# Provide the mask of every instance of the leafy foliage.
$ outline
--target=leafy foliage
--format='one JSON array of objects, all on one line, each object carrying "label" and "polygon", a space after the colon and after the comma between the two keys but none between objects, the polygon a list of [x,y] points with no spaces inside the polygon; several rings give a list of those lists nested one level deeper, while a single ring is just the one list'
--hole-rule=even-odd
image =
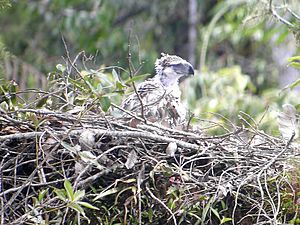
[{"label": "leafy foliage", "polygon": [[0,3],[0,10],[2,10],[6,8],[11,7],[11,5],[10,0],[1,0]]},{"label": "leafy foliage", "polygon": [[[203,134],[175,132],[145,124],[151,133],[143,129],[129,127],[125,122],[109,116],[110,110],[122,97],[128,84],[144,79],[144,75],[125,80],[120,77],[128,77],[127,71],[118,67],[102,67],[96,70],[85,68],[85,57],[81,58],[76,56],[77,64],[70,57],[65,65],[59,63],[50,75],[49,91],[39,91],[34,101],[23,101],[16,87],[12,84],[5,84],[1,86],[4,95],[1,113],[5,125],[18,121],[26,126],[19,131],[35,135],[32,129],[40,136],[31,136],[26,143],[26,154],[31,159],[23,162],[35,171],[43,170],[49,183],[55,182],[54,188],[50,187],[37,189],[33,186],[29,188],[36,193],[29,204],[29,210],[18,221],[52,221],[57,220],[67,224],[74,223],[85,223],[96,221],[103,224],[126,223],[138,224],[142,222],[160,225],[161,221],[168,223],[170,217],[179,224],[201,224],[226,224],[238,219],[242,215],[254,212],[252,208],[258,209],[263,195],[268,199],[264,205],[264,212],[271,213],[274,207],[285,207],[276,218],[297,218],[292,200],[294,196],[287,183],[286,174],[279,174],[276,168],[285,168],[279,165],[274,167],[268,181],[261,175],[266,171],[265,166],[270,163],[270,153],[275,154],[274,158],[282,156],[280,152],[287,151],[285,157],[291,157],[292,151],[282,140],[263,134],[263,124],[256,124],[250,113],[256,115],[265,107],[259,105],[260,101],[255,94],[256,89],[249,77],[243,74],[238,66],[222,69],[216,72],[207,72],[201,76],[195,76],[193,80],[187,80],[190,92],[184,92],[187,100],[191,106],[195,108],[195,120],[201,120],[207,115],[206,123],[215,125],[207,128],[205,122],[192,121],[207,133]],[[195,149],[177,146],[181,150],[172,157],[164,153],[167,143],[148,139],[149,134],[154,134],[159,131],[160,136],[182,141],[187,140]],[[255,179],[265,183],[263,187],[255,186],[255,192],[252,184],[244,183],[237,173],[241,171],[249,179],[249,169],[247,165],[253,163]],[[235,135],[234,130],[252,130],[250,141]],[[0,127],[4,135],[14,134],[19,125],[14,124],[11,128]],[[227,174],[238,176],[230,182],[242,182],[242,190],[228,181]],[[129,137],[126,132],[134,132],[140,134],[146,132],[145,138]],[[125,132],[124,137],[105,136],[107,132]],[[241,126],[234,115],[241,108],[250,114],[240,113]],[[92,127],[105,132],[97,135],[92,131],[86,132],[86,127]],[[237,204],[244,206],[242,211],[235,210],[233,203],[235,198],[239,199]],[[132,151],[136,154],[133,164],[128,166]],[[22,139],[18,139],[13,144],[24,148]],[[208,133],[222,133],[226,135],[207,137]],[[36,174],[39,180],[39,172],[35,172],[24,170],[27,175]],[[7,169],[5,180],[12,177]],[[228,114],[225,110],[229,104],[232,110]],[[211,191],[205,192],[206,187],[202,184],[210,186]],[[254,152],[249,156],[249,144]],[[201,103],[197,99],[197,94],[201,94]],[[15,160],[7,160],[12,167]],[[8,147],[13,143],[8,141],[4,145]],[[60,136],[65,128],[67,135]],[[82,141],[85,136],[91,136],[88,140]],[[205,149],[204,153],[199,152],[199,147]],[[83,181],[88,187],[77,184]],[[216,177],[223,181],[216,184]],[[289,92],[283,98],[292,97]],[[253,198],[258,206],[253,207]],[[7,188],[13,188],[8,181]],[[274,93],[270,98],[278,98]],[[281,202],[276,198],[282,195]],[[208,155],[214,150],[213,157]],[[244,192],[250,193],[244,198]],[[201,106],[204,111],[197,111]],[[27,186],[20,184],[21,189]],[[255,108],[250,107],[256,102]],[[270,115],[266,112],[265,119]],[[220,129],[214,129],[216,124]],[[206,114],[211,111],[215,113]]]},{"label": "leafy foliage", "polygon": [[[214,140],[214,136],[197,140],[193,135],[190,141],[215,153],[211,156],[204,155],[182,148],[179,158],[175,153],[164,155],[165,143],[155,143],[151,140],[131,137],[121,138],[106,138],[102,135],[96,146],[82,146],[78,137],[71,135],[58,140],[61,130],[68,130],[97,126],[106,129],[117,130],[127,128],[126,124],[116,124],[115,118],[108,121],[106,116],[112,113],[112,108],[119,104],[124,94],[131,91],[130,84],[145,79],[153,69],[153,62],[161,51],[174,52],[186,56],[187,28],[187,4],[183,1],[117,1],[77,1],[12,2],[13,7],[7,8],[9,1],[0,1],[0,8],[5,7],[0,16],[1,35],[0,50],[0,61],[9,54],[7,49],[46,72],[50,71],[48,90],[34,90],[29,101],[23,98],[24,90],[20,90],[17,82],[0,80],[0,120],[9,126],[0,125],[0,133],[7,135],[25,132],[41,132],[51,136],[43,140],[39,135],[25,141],[6,141],[0,146],[12,147],[11,154],[20,146],[25,161],[15,165],[11,162],[19,162],[19,157],[8,160],[6,166],[10,163],[11,167],[4,170],[5,182],[13,177],[11,171],[37,174],[37,181],[32,187],[32,200],[26,198],[27,213],[23,215],[14,214],[18,219],[35,223],[58,222],[116,224],[126,223],[141,224],[139,220],[151,224],[160,224],[162,220],[167,223],[174,217],[179,224],[227,224],[238,221],[240,215],[257,214],[254,210],[263,205],[263,213],[272,215],[282,223],[298,224],[299,220],[298,210],[299,196],[299,159],[293,156],[294,170],[283,173],[277,173],[287,165],[264,169],[273,159],[284,157],[277,150],[291,150],[278,139],[267,135],[280,136],[276,121],[277,113],[283,104],[299,105],[298,93],[290,90],[298,86],[300,81],[296,80],[287,90],[278,91],[278,72],[271,56],[275,45],[284,43],[291,32],[299,39],[298,19],[288,4],[276,7],[281,1],[265,1],[199,1],[203,13],[199,19],[197,30],[200,35],[197,45],[197,56],[200,69],[195,77],[183,83],[183,97],[192,115],[191,124],[197,128],[198,124],[205,135],[226,134]],[[219,167],[223,176],[231,174],[221,166],[234,166],[234,176],[244,168],[257,175],[254,180],[263,182],[263,187],[250,182],[244,185],[242,191],[221,184],[214,193],[206,192],[203,184],[213,185],[211,190],[215,190]],[[183,159],[191,159],[193,166],[197,166],[198,158],[214,160],[202,165],[196,175],[200,179],[191,179],[192,166],[187,169],[177,164]],[[100,178],[95,185],[91,184],[86,188],[78,189],[75,175],[79,172],[84,172],[86,180]],[[151,133],[160,132],[161,136],[186,140],[186,134],[182,136],[152,127]],[[238,129],[252,130],[250,142],[231,134]],[[41,171],[56,169],[45,177],[51,181],[49,188],[38,187],[44,177]],[[6,183],[12,193],[16,180],[21,190],[28,185],[21,178]],[[248,168],[249,163],[261,157],[268,162]],[[299,69],[299,56],[289,59],[290,66]],[[58,59],[52,57],[67,54],[64,63],[57,64]],[[18,210],[24,202],[24,193],[16,202]],[[72,58],[81,48],[96,56],[92,57],[82,52]],[[132,49],[132,62],[128,63],[128,48]],[[24,164],[29,165],[25,171],[14,169]],[[122,143],[123,148],[116,150],[111,146]],[[130,79],[129,67],[135,71],[134,76]],[[110,163],[105,171],[102,159]],[[227,136],[229,141],[225,146],[221,145]],[[189,186],[196,183],[197,192]],[[257,136],[266,138],[262,143]],[[260,154],[267,149],[266,157]],[[293,113],[293,125],[297,117]],[[242,159],[247,163],[240,167]],[[66,42],[62,44],[61,33]],[[129,165],[130,157],[135,162]],[[112,167],[119,162],[121,167]],[[64,178],[57,181],[55,176]],[[253,149],[260,153],[255,155]]]},{"label": "leafy foliage", "polygon": [[[277,117],[277,113],[283,104],[288,102],[294,105],[298,105],[298,96],[295,92],[284,91],[280,93],[277,89],[272,88],[264,90],[259,97],[256,94],[256,88],[247,75],[242,74],[240,66],[233,66],[235,67],[221,69],[216,72],[207,71],[202,73],[194,78],[188,81],[184,85],[189,88],[184,93],[188,105],[195,118],[193,119],[197,121],[200,119],[212,119],[224,123],[224,126],[229,129],[233,128],[231,123],[238,124],[240,123],[247,127],[250,125],[245,123],[244,119],[254,126],[274,135],[279,135],[277,124],[273,122]],[[239,119],[237,119],[239,114]]]},{"label": "leafy foliage", "polygon": [[[58,61],[57,57],[64,54],[64,50],[62,46],[61,35],[63,35],[69,47],[72,56],[83,49],[90,54],[96,55],[96,62],[102,64],[111,64],[118,61],[120,67],[125,67],[127,63],[126,54],[128,34],[132,32],[132,52],[138,53],[132,59],[134,63],[144,61],[146,62],[142,69],[142,73],[153,71],[153,62],[160,52],[176,53],[187,59],[188,9],[188,2],[176,1],[169,2],[155,0],[151,2],[145,0],[141,1],[132,0],[124,2],[115,0],[93,1],[86,2],[82,0],[70,1],[64,0],[60,1],[51,1],[41,4],[35,1],[21,2],[12,2],[12,7],[0,14],[0,24],[3,29],[1,36],[5,44],[13,54],[34,65],[38,68],[48,72]],[[264,78],[263,85],[274,85],[272,81],[277,78],[270,54],[272,50],[271,42],[277,44],[282,43],[289,33],[288,28],[278,23],[265,20],[272,17],[268,9],[268,1],[203,1],[197,0],[199,12],[206,12],[199,15],[197,30],[199,36],[197,45],[196,58],[203,62],[203,51],[207,52],[206,65],[210,68],[220,68],[237,64],[242,65],[243,72],[252,76],[256,79],[255,84],[261,85]],[[287,8],[296,9],[299,4],[294,1],[281,7],[279,14]],[[211,27],[211,21],[218,14],[221,14]],[[273,5],[279,5],[282,1],[273,1]],[[270,76],[264,76],[267,72]]]},{"label": "leafy foliage", "polygon": [[[289,63],[288,65],[297,69],[300,70],[300,56],[296,56],[292,57],[288,59]],[[300,85],[300,79],[298,79],[295,81],[291,84],[290,83],[290,87],[292,90],[296,87]]]}]

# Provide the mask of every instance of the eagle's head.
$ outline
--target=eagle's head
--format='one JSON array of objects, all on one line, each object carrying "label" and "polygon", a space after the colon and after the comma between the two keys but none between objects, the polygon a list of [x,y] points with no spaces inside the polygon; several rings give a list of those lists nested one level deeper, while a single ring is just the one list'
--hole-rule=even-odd
[{"label": "eagle's head", "polygon": [[190,75],[194,75],[194,69],[192,65],[188,62],[180,57],[175,55],[170,55],[162,53],[162,57],[156,60],[155,65],[156,74],[156,78],[159,79],[162,84],[167,87],[172,86],[175,84],[178,84],[179,79],[182,77],[188,76]]}]

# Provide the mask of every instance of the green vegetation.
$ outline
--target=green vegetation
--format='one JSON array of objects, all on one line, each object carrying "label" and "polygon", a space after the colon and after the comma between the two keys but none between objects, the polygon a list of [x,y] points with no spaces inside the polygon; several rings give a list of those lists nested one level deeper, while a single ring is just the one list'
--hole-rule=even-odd
[{"label": "green vegetation", "polygon": [[[68,0],[42,1],[6,1],[0,1],[0,158],[0,192],[1,214],[0,223],[33,224],[225,224],[282,223],[299,224],[299,149],[297,132],[283,140],[277,113],[284,111],[283,105],[289,103],[299,110],[299,78],[291,75],[299,74],[300,66],[299,45],[300,37],[300,3],[296,1],[267,0],[211,1],[194,0],[184,1],[108,0],[98,1]],[[141,82],[154,73],[154,62],[161,52],[179,55],[191,62],[197,70],[195,76],[182,82],[183,100],[190,112],[191,129],[183,131],[167,129],[148,123],[133,128],[119,118],[118,107],[125,96],[133,91],[132,84]],[[169,157],[164,150],[173,142],[178,148],[175,157]],[[196,23],[189,12],[191,4],[196,4]],[[132,160],[133,168],[125,168],[133,153],[137,158]],[[283,114],[283,122],[289,116],[296,121],[298,116]]]}]

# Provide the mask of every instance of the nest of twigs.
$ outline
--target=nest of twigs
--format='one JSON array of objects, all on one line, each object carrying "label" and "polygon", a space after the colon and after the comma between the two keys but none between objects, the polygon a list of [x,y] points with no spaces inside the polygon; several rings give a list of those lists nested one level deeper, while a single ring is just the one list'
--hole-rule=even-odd
[{"label": "nest of twigs", "polygon": [[[127,112],[127,121],[115,118],[104,112],[111,107],[121,109],[116,105],[110,102],[112,93],[124,93],[125,86],[135,81],[132,76],[138,74],[139,68],[128,71],[130,79],[126,82],[121,81],[114,71],[106,75],[102,69],[92,71],[86,68],[87,57],[81,52],[71,61],[67,48],[66,67],[59,65],[56,72],[49,75],[50,85],[49,91],[32,91],[31,101],[17,100],[21,92],[17,92],[16,85],[1,86],[0,111],[0,224],[177,224],[258,224],[297,223],[298,185],[298,170],[292,167],[299,150],[292,144],[293,136],[287,141],[267,135],[246,121],[250,116],[243,120],[248,129],[231,124],[230,129],[215,121],[201,121],[185,129],[179,130],[168,128],[142,120],[133,127],[128,124],[129,116],[135,116]],[[217,126],[223,129],[223,134],[218,136],[207,135]],[[77,62],[81,55],[83,69],[77,68]],[[129,67],[133,69],[130,58],[128,53]]]},{"label": "nest of twigs", "polygon": [[[1,224],[113,224],[117,223],[130,224],[215,224],[225,223],[244,224],[264,223],[271,224],[288,222],[295,217],[295,188],[286,173],[288,160],[298,154],[290,142],[269,136],[258,130],[250,130],[237,127],[234,131],[218,136],[207,136],[203,132],[183,131],[163,127],[155,124],[141,123],[135,128],[131,127],[123,120],[90,112],[74,114],[43,110],[23,109],[8,113],[0,112],[0,149],[1,160],[0,164],[1,186],[0,190],[1,210]],[[30,119],[18,119],[27,114]],[[38,126],[33,122],[38,119],[40,121]]]}]

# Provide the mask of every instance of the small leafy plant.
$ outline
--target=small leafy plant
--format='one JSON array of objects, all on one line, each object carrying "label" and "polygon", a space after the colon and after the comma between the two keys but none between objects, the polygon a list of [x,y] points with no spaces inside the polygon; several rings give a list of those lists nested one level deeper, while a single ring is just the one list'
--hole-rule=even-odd
[{"label": "small leafy plant", "polygon": [[[300,55],[298,56],[294,56],[289,58],[288,61],[289,62],[288,66],[290,66],[296,69],[300,70]],[[295,81],[291,84],[290,83],[290,88],[293,89],[300,84],[300,79],[298,79]]]},{"label": "small leafy plant", "polygon": [[57,197],[65,203],[65,208],[66,206],[67,210],[70,209],[74,210],[78,213],[78,217],[80,220],[80,215],[82,215],[89,222],[91,221],[86,217],[84,209],[81,207],[83,207],[95,210],[99,210],[100,209],[96,207],[87,202],[83,201],[80,200],[85,197],[85,192],[84,190],[80,190],[74,191],[74,190],[71,184],[68,180],[64,180],[64,189],[54,189],[54,193],[55,192]]}]

